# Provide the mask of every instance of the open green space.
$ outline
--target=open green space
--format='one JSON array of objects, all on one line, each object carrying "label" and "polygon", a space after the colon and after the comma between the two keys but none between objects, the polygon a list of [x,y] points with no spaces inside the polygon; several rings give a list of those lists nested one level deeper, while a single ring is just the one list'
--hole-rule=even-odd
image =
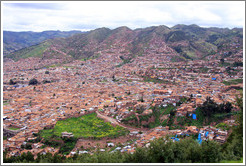
[{"label": "open green space", "polygon": [[43,130],[41,132],[41,137],[48,138],[49,138],[53,135],[60,137],[62,132],[69,132],[73,133],[74,137],[77,138],[83,137],[84,138],[93,138],[112,137],[116,137],[124,135],[127,133],[127,130],[122,127],[118,126],[114,127],[109,123],[111,122],[105,122],[101,119],[97,117],[96,113],[93,113],[78,117],[69,118],[65,120],[58,121],[53,129],[49,129]]},{"label": "open green space", "polygon": [[19,130],[21,128],[12,127],[8,127],[8,129],[13,130]]},{"label": "open green space", "polygon": [[243,79],[234,79],[230,80],[221,82],[226,85],[231,85],[236,84],[243,83]]},{"label": "open green space", "polygon": [[143,77],[144,80],[142,81],[147,82],[160,83],[166,83],[164,84],[170,83],[168,81],[159,79],[157,78],[153,78],[146,76]]}]

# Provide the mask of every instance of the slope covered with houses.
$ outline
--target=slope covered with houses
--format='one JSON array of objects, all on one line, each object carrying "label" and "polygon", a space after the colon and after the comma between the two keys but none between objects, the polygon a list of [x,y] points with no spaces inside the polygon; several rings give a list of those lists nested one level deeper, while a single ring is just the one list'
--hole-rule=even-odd
[{"label": "slope covered with houses", "polygon": [[[172,28],[161,26],[132,30],[126,27],[122,27],[112,30],[104,28],[62,39],[49,40],[43,52],[34,57],[10,59],[19,55],[27,53],[25,51],[13,53],[4,58],[3,71],[3,121],[4,135],[3,148],[13,156],[29,151],[36,155],[40,153],[53,153],[60,152],[61,147],[47,145],[42,139],[38,139],[38,133],[45,129],[52,129],[58,121],[74,117],[80,117],[86,114],[94,113],[106,122],[110,122],[114,126],[120,126],[130,131],[127,135],[116,138],[104,138],[100,140],[87,139],[80,137],[76,142],[67,156],[85,153],[93,153],[99,143],[101,151],[109,150],[134,153],[136,146],[149,146],[150,141],[169,135],[174,142],[191,137],[199,141],[214,140],[223,144],[231,133],[230,126],[235,125],[235,118],[239,109],[236,103],[236,99],[243,90],[243,55],[241,30],[228,30],[220,31],[208,28],[201,28],[193,25],[189,26],[180,25]],[[229,103],[229,111],[225,113],[213,113],[208,119],[202,111],[202,107],[209,98],[224,109],[224,104]],[[218,33],[222,40],[211,39],[211,31]],[[63,131],[61,137],[73,137],[74,133],[67,131]],[[35,85],[28,84],[34,77],[39,82]],[[30,52],[37,48],[29,48]],[[193,34],[193,38],[188,37]]]}]

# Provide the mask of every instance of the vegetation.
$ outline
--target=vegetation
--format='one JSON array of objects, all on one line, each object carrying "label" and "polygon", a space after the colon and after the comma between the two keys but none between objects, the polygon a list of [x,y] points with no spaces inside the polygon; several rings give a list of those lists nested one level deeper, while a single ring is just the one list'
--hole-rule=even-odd
[{"label": "vegetation", "polygon": [[[156,106],[152,108],[151,108],[153,112],[151,114],[145,115],[141,115],[141,113],[143,112],[143,108],[140,107],[140,108],[135,111],[140,114],[140,115],[138,115],[139,120],[139,124],[135,114],[131,115],[130,116],[126,118],[121,120],[122,123],[132,126],[137,127],[154,128],[158,126],[168,126],[166,125],[172,126],[173,124],[175,113],[175,107],[171,104],[166,107],[160,106]],[[169,115],[167,114],[171,114],[168,119],[161,121],[161,117],[164,115]],[[147,124],[144,124],[141,122],[146,121],[144,122],[149,122],[149,119],[153,117],[154,118],[154,122],[151,122]]]},{"label": "vegetation", "polygon": [[153,78],[146,76],[143,77],[144,81],[144,82],[148,82],[159,83],[165,83],[163,84],[168,83],[168,81],[159,79],[157,78]]},{"label": "vegetation", "polygon": [[44,84],[53,82],[48,80],[43,80],[42,83]]},{"label": "vegetation", "polygon": [[231,115],[232,105],[231,103],[227,102],[228,103],[223,103],[219,105],[212,100],[209,96],[200,108],[205,121],[207,124],[213,121],[217,121],[223,119],[225,118],[223,117],[229,116]]},{"label": "vegetation", "polygon": [[231,85],[236,84],[243,83],[243,79],[234,79],[227,81],[223,81],[222,83],[226,85]]},{"label": "vegetation", "polygon": [[239,67],[239,66],[243,67],[243,62],[234,62],[233,65],[233,67]]},{"label": "vegetation", "polygon": [[227,142],[221,145],[216,142],[212,141],[203,141],[201,145],[195,140],[191,138],[183,139],[177,142],[167,141],[170,139],[167,137],[164,139],[158,139],[151,142],[149,147],[137,148],[133,154],[116,152],[114,153],[104,152],[100,152],[99,150],[92,155],[89,154],[75,155],[67,158],[64,156],[56,154],[52,156],[51,152],[44,155],[38,154],[37,158],[34,161],[34,156],[29,152],[16,157],[13,156],[9,158],[6,158],[7,150],[3,154],[3,163],[25,163],[29,162],[34,163],[219,163],[217,162],[226,163],[235,163],[243,161],[243,99],[238,97],[237,104],[240,109],[237,120],[238,125],[234,127],[232,133],[227,140]]},{"label": "vegetation", "polygon": [[20,128],[13,127],[9,127],[8,129],[13,130],[19,130]]},{"label": "vegetation", "polygon": [[243,163],[243,158],[239,159],[241,160],[223,160],[219,162],[221,163]]},{"label": "vegetation", "polygon": [[120,67],[124,65],[124,64],[131,63],[132,57],[125,58],[122,56],[120,56],[120,57],[123,62],[116,66],[116,67]]},{"label": "vegetation", "polygon": [[[116,152],[114,153],[96,151],[93,155],[88,154],[76,155],[67,158],[56,154],[53,156],[49,153],[42,155],[40,153],[34,161],[34,156],[30,153],[26,154],[24,152],[21,156],[6,158],[6,155],[4,153],[4,163],[21,162],[44,163],[213,163],[224,162],[229,158],[223,155],[223,150],[221,146],[217,143],[212,141],[203,141],[201,145],[196,141],[192,139],[184,139],[178,142],[174,142],[170,141],[166,142],[167,137],[166,139],[158,139],[151,142],[149,147],[140,148],[136,148],[136,150],[133,154]],[[238,159],[242,160],[241,158]]]},{"label": "vegetation", "polygon": [[67,37],[72,35],[76,33],[82,33],[79,31],[67,31],[69,32],[53,31],[35,32],[19,32],[3,31],[4,37],[3,36],[4,48],[4,55],[5,55],[11,52],[27,47],[40,43],[48,39],[50,39],[56,37]]},{"label": "vegetation", "polygon": [[217,123],[216,128],[219,128],[223,130],[229,130],[230,128],[230,126],[225,123],[223,123],[223,122],[218,124]]},{"label": "vegetation", "polygon": [[6,57],[11,58],[15,60],[18,60],[22,58],[35,57],[41,57],[46,49],[50,46],[50,43],[48,42],[43,42],[43,43],[26,48],[24,48],[13,53],[11,53],[7,55],[6,56]]},{"label": "vegetation", "polygon": [[83,137],[84,138],[94,138],[96,139],[104,137],[117,137],[123,135],[125,135],[127,132],[124,128],[119,126],[114,127],[109,123],[111,122],[105,122],[101,119],[96,117],[96,113],[92,113],[77,118],[75,117],[69,118],[65,120],[59,121],[55,125],[54,129],[50,129],[42,130],[41,132],[41,136],[47,139],[53,136],[53,135],[56,136],[60,137],[62,132],[69,132],[73,133],[74,137],[77,138]]},{"label": "vegetation", "polygon": [[15,85],[17,83],[15,82],[14,82],[12,78],[11,80],[10,78],[9,85]]},{"label": "vegetation", "polygon": [[70,138],[63,138],[64,143],[61,147],[59,151],[59,153],[62,153],[64,155],[68,155],[70,152],[74,147],[77,141],[77,139],[72,137]]},{"label": "vegetation", "polygon": [[38,83],[37,79],[34,78],[29,81],[29,85],[37,85]]}]

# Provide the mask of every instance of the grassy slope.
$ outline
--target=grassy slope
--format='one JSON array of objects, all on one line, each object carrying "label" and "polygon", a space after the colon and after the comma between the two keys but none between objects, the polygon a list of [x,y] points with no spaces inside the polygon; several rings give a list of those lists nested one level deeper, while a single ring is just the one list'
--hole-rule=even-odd
[{"label": "grassy slope", "polygon": [[46,42],[26,48],[22,49],[18,51],[7,55],[6,57],[16,60],[18,60],[22,58],[35,57],[42,57],[42,56],[44,52],[50,45],[50,44],[47,40]]},{"label": "grassy slope", "polygon": [[227,81],[223,81],[222,83],[226,85],[231,85],[236,84],[243,83],[243,79],[234,79]]},{"label": "grassy slope", "polygon": [[101,119],[97,117],[95,112],[91,114],[86,115],[76,118],[75,117],[60,121],[57,122],[54,128],[55,129],[44,130],[42,131],[41,136],[45,138],[49,137],[53,134],[57,136],[61,136],[61,133],[66,131],[67,132],[72,132],[76,138],[83,137],[85,138],[92,137],[100,138],[110,136],[117,136],[124,135],[126,131],[125,129],[119,126],[114,127],[109,123],[111,122],[105,122]]}]

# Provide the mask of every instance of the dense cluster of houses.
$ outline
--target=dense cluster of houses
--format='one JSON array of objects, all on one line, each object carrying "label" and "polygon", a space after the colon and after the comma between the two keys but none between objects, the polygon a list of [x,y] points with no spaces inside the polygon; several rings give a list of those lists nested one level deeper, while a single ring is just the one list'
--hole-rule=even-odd
[{"label": "dense cluster of houses", "polygon": [[[22,149],[21,146],[27,139],[33,138],[33,134],[45,128],[49,128],[55,125],[57,121],[70,117],[83,115],[87,113],[98,111],[104,115],[115,119],[120,123],[122,119],[129,117],[143,107],[143,114],[152,114],[151,106],[160,105],[165,107],[169,104],[175,105],[183,97],[190,98],[190,102],[184,103],[177,107],[177,111],[176,116],[184,116],[190,114],[210,96],[218,104],[228,101],[235,104],[236,98],[235,94],[240,94],[237,90],[221,83],[231,79],[243,79],[243,67],[236,67],[232,69],[238,71],[233,75],[226,72],[226,67],[220,65],[220,60],[210,57],[210,61],[202,60],[196,60],[185,62],[171,62],[171,58],[176,54],[168,47],[166,47],[164,43],[160,43],[160,48],[156,47],[156,41],[153,41],[153,45],[144,49],[144,56],[138,56],[129,63],[119,66],[122,62],[121,56],[129,52],[123,49],[120,49],[119,44],[113,45],[106,50],[98,52],[101,58],[86,60],[88,61],[73,61],[62,66],[48,66],[52,64],[62,61],[58,60],[41,61],[37,58],[31,58],[15,62],[10,60],[4,63],[3,84],[3,127],[7,129],[12,126],[19,126],[20,130],[12,137],[8,138],[3,141],[3,148],[11,151],[12,155],[22,153],[28,151]],[[227,131],[221,131],[211,127],[198,130],[197,128],[191,126],[185,130],[178,130],[172,131],[165,127],[158,127],[149,132],[145,132],[141,134],[132,132],[130,134],[138,137],[136,144],[143,146],[148,145],[149,141],[171,134],[177,135],[182,134],[199,133],[202,140],[213,139],[223,143],[228,135]],[[33,144],[32,153],[43,152],[55,152],[60,149],[53,149],[49,147],[40,150],[41,144]],[[133,152],[134,145],[126,145],[126,147],[120,148],[116,147],[115,152],[116,150]],[[28,85],[28,81],[35,77],[40,83],[37,85]],[[73,137],[72,133],[63,132],[62,137]],[[242,60],[242,52],[238,55],[234,55],[238,61]],[[13,79],[18,84],[14,85],[9,85],[9,79]],[[150,80],[156,80],[160,83],[155,83],[151,81],[147,81],[143,78],[150,78]],[[35,64],[40,64],[39,69],[35,71]],[[225,61],[233,63],[229,56]],[[86,153],[84,150],[78,153]],[[242,88],[242,84],[237,85]],[[227,121],[228,125],[232,122]],[[45,65],[49,67],[41,67]]]}]

